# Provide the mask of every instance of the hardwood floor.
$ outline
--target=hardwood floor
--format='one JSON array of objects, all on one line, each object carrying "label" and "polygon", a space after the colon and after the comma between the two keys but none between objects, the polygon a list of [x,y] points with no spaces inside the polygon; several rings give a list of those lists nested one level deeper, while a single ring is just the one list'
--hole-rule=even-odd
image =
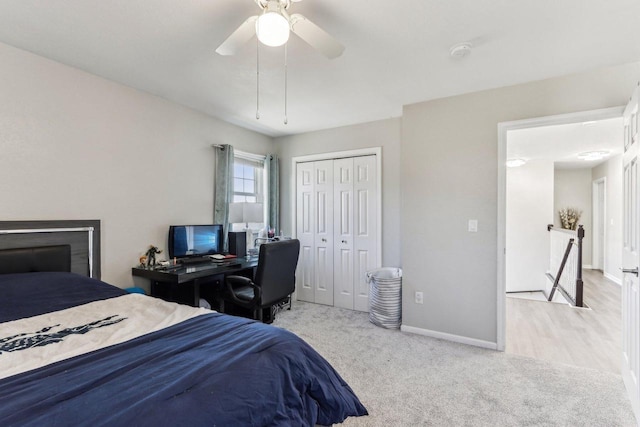
[{"label": "hardwood floor", "polygon": [[621,287],[603,276],[602,272],[595,270],[583,270],[584,298],[590,309],[573,308],[567,305],[506,297],[506,352],[546,360],[617,373],[620,374],[621,344]]}]

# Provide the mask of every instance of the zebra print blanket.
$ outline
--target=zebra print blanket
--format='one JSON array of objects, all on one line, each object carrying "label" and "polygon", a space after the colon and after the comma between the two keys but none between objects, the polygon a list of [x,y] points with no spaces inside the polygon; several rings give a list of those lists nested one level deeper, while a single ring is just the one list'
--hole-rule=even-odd
[{"label": "zebra print blanket", "polygon": [[137,294],[130,294],[122,296],[93,302],[59,311],[3,323],[0,329],[0,379],[37,368],[85,353],[127,341],[151,332],[159,330],[211,311],[167,302]]}]

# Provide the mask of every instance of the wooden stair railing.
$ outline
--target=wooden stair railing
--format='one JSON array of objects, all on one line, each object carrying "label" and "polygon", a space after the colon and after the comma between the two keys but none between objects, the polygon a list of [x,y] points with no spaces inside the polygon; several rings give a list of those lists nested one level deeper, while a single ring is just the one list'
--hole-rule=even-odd
[{"label": "wooden stair railing", "polygon": [[[555,277],[551,273],[547,273],[547,277],[553,282],[553,286],[549,295],[548,301],[552,301],[556,290],[560,291],[567,301],[577,307],[584,307],[583,294],[582,265],[582,241],[584,237],[584,228],[580,224],[576,234],[577,240],[577,244],[575,242],[576,239],[570,238],[567,244],[562,260]],[[566,264],[574,245],[577,246],[577,260],[576,265],[575,288],[574,295],[563,287],[560,281]],[[549,232],[553,229],[553,225],[549,225],[547,228]]]}]

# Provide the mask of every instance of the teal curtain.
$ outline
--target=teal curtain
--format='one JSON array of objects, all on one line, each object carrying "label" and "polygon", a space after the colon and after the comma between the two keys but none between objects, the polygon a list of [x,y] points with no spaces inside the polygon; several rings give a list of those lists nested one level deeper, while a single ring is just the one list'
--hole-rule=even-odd
[{"label": "teal curtain", "polygon": [[267,173],[268,180],[267,185],[268,194],[267,195],[268,204],[267,225],[275,230],[275,234],[279,235],[281,231],[279,217],[280,198],[279,195],[279,160],[277,155],[273,154],[267,154],[265,160],[265,169]]},{"label": "teal curtain", "polygon": [[216,154],[215,169],[215,178],[214,211],[213,224],[223,224],[224,251],[228,252],[228,231],[230,231],[229,216],[229,204],[233,199],[233,179],[234,157],[234,147],[230,145],[214,146]]}]

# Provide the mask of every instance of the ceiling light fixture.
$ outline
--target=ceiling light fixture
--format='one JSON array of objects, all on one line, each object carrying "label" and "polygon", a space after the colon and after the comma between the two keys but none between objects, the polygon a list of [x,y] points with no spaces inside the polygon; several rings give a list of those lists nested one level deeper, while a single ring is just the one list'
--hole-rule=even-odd
[{"label": "ceiling light fixture", "polygon": [[586,152],[578,154],[578,158],[582,160],[589,161],[600,160],[608,156],[609,152],[607,151],[593,151],[589,152]]},{"label": "ceiling light fixture", "polygon": [[287,47],[291,32],[294,33],[311,46],[331,60],[338,57],[344,52],[344,46],[323,30],[304,16],[300,14],[289,15],[288,11],[292,3],[300,1],[301,0],[253,0],[262,11],[260,15],[249,16],[215,51],[221,55],[235,55],[239,49],[256,35],[256,119],[260,119],[260,44],[272,47],[284,46],[284,124],[288,124],[287,111],[287,73]]},{"label": "ceiling light fixture", "polygon": [[260,116],[259,108],[260,76],[260,43],[270,47],[278,47],[284,45],[284,118],[283,123],[288,125],[287,108],[287,88],[288,84],[287,77],[287,43],[289,39],[290,31],[290,24],[289,17],[286,13],[286,9],[290,6],[290,0],[266,0],[266,4],[261,0],[257,0],[259,6],[263,8],[263,14],[256,19],[255,30],[258,42],[257,51],[256,84],[256,119],[259,120]]},{"label": "ceiling light fixture", "polygon": [[519,158],[516,158],[512,159],[508,159],[506,162],[506,166],[510,168],[519,167],[525,164],[526,164],[526,160]]},{"label": "ceiling light fixture", "polygon": [[287,42],[289,38],[290,30],[289,22],[280,12],[270,11],[265,8],[265,12],[256,20],[256,34],[261,43],[271,47],[276,47],[281,46]]}]

